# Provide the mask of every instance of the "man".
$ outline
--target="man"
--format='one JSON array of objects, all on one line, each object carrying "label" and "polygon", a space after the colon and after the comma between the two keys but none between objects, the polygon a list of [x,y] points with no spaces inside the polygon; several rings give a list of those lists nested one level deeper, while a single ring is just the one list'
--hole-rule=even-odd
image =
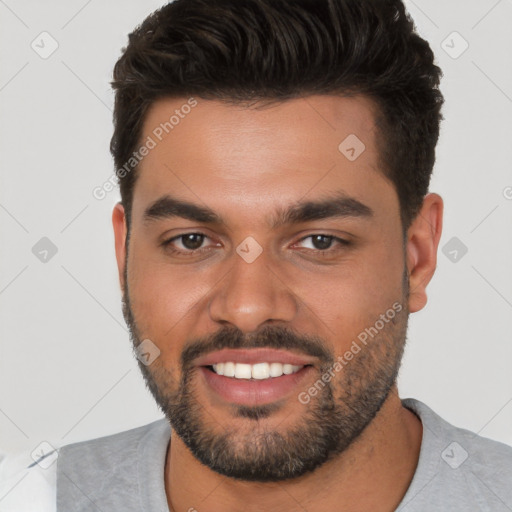
[{"label": "man", "polygon": [[441,72],[428,45],[417,33],[400,0],[177,0],[151,15],[133,34],[114,71],[115,107],[112,146],[122,198],[112,216],[124,314],[144,378],[166,419],[117,435],[61,447],[53,472],[39,476],[37,464],[27,473],[42,494],[26,496],[26,509],[68,511],[300,511],[512,511],[512,448],[450,425],[419,401],[399,398],[396,381],[406,339],[408,316],[426,306],[426,287],[434,274],[444,206],[440,195],[428,193],[444,99],[438,89]]}]

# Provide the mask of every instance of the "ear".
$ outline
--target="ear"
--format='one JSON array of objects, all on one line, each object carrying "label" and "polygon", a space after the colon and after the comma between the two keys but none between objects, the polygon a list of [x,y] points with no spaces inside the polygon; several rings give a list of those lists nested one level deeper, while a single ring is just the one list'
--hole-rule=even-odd
[{"label": "ear", "polygon": [[434,274],[437,262],[437,251],[442,231],[443,205],[443,199],[437,194],[431,193],[425,197],[420,211],[408,229],[406,251],[407,265],[409,276],[410,293],[409,298],[409,309],[411,313],[421,310],[427,303],[426,288]]},{"label": "ear", "polygon": [[115,250],[119,276],[119,280],[121,288],[124,292],[125,287],[124,278],[124,271],[126,263],[126,238],[127,230],[124,206],[118,201],[113,210],[112,217],[112,221],[115,239]]}]

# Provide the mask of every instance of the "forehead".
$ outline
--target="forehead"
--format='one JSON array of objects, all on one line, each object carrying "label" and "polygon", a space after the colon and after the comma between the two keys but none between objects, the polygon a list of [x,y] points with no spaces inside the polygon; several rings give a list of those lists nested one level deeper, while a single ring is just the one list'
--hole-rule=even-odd
[{"label": "forehead", "polygon": [[381,171],[376,145],[375,104],[366,97],[310,96],[264,106],[234,105],[219,101],[183,98],[162,99],[154,103],[147,114],[140,143],[153,147],[139,163],[132,213],[134,218],[141,215],[149,203],[167,194],[230,213],[236,212],[241,220],[244,212],[267,211],[276,206],[284,206],[304,197],[311,199],[340,191],[372,205],[374,210],[387,209],[392,213],[398,213],[398,203],[394,188]]}]

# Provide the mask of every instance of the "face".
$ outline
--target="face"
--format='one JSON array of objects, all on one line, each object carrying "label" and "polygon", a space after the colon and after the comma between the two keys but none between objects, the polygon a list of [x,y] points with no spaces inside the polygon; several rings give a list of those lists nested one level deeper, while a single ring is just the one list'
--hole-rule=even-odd
[{"label": "face", "polygon": [[[126,226],[120,204],[114,212],[118,261],[124,293],[124,313],[136,348],[145,339],[159,356],[148,365],[139,363],[147,384],[177,434],[198,460],[219,473],[244,480],[273,481],[296,477],[313,470],[347,448],[376,416],[395,382],[405,342],[410,302],[408,271],[396,189],[379,170],[373,104],[363,97],[312,96],[257,108],[198,99],[192,108],[184,108],[188,98],[156,101],[145,120],[142,142],[152,146],[140,163],[134,192],[128,250],[124,245]],[[176,113],[173,126],[164,125]]]}]

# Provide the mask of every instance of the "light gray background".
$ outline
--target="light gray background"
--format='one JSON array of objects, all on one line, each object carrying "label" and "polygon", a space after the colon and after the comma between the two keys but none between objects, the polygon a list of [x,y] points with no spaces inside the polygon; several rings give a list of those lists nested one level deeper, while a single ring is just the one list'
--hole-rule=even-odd
[{"label": "light gray background", "polygon": [[[113,170],[108,148],[111,132],[112,95],[109,85],[111,70],[131,29],[163,2],[154,0],[66,1],[0,0],[0,157],[0,451],[33,450],[44,440],[55,446],[131,428],[161,417],[139,374],[122,316],[110,216],[118,195],[116,190],[101,201],[94,199],[92,190],[109,178]],[[421,399],[450,422],[512,445],[512,133],[511,0],[410,0],[406,3],[421,35],[428,39],[444,72],[442,91],[446,97],[445,116],[431,190],[440,193],[446,202],[441,249],[455,236],[469,249],[455,264],[440,251],[437,272],[429,288],[429,302],[425,310],[411,316],[407,348],[400,379],[401,396]],[[31,251],[40,238],[47,237],[57,246],[58,253],[43,264]],[[46,30],[60,47],[45,60],[31,48],[32,41],[48,50],[52,41],[39,35]],[[470,44],[466,52],[454,59],[464,41],[452,32],[456,31]]]}]

